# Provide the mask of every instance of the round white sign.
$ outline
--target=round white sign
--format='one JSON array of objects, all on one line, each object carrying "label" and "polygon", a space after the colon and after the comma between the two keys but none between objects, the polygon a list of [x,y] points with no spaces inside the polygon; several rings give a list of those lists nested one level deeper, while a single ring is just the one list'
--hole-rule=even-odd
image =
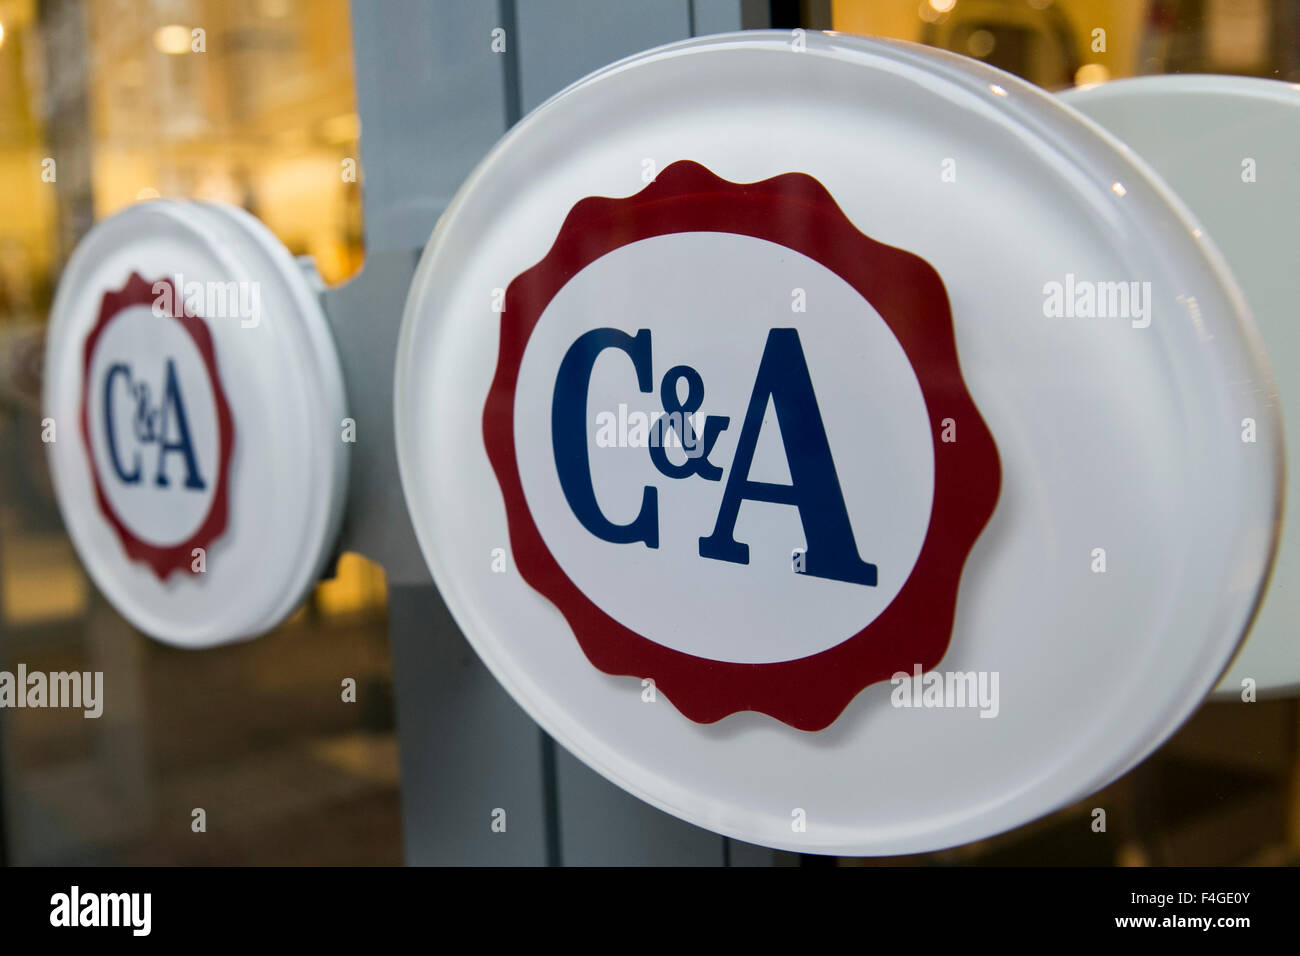
[{"label": "round white sign", "polygon": [[263,225],[238,210],[195,203],[156,201],[130,208],[93,228],[69,262],[56,297],[46,344],[44,411],[56,430],[48,446],[56,494],[73,542],[100,590],[133,624],[160,640],[184,646],[204,646],[250,637],[269,629],[290,612],[322,570],[341,518],[348,454],[339,429],[345,413],[341,371],[318,303],[299,267]]},{"label": "round white sign", "polygon": [[[614,65],[569,88],[518,124],[468,179],[428,244],[406,307],[396,369],[395,410],[401,479],[421,547],[454,615],[495,676],[549,733],[606,777],[665,810],[735,838],[809,853],[912,853],[984,837],[1079,799],[1141,760],[1193,710],[1235,650],[1272,557],[1281,446],[1268,372],[1231,279],[1168,192],[1117,143],[1042,92],[986,66],[907,45],[811,34],[797,50],[787,34],[744,34],[679,43]],[[1257,423],[1255,443],[1240,439],[1245,418]]]}]

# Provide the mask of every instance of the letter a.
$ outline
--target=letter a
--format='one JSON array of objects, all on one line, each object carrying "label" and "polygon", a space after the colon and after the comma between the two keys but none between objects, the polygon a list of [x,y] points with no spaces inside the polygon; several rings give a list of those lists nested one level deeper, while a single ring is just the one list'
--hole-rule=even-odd
[{"label": "letter a", "polygon": [[[159,435],[158,469],[155,484],[159,487],[166,487],[170,484],[164,468],[167,454],[178,452],[182,454],[186,468],[185,488],[195,490],[204,490],[206,486],[200,475],[190,436],[189,428],[173,361],[168,359],[166,365],[166,380]],[[177,441],[169,441],[167,437],[169,419],[173,409],[179,437]]]},{"label": "letter a", "polygon": [[[860,559],[797,329],[771,329],[762,356],[713,534],[700,539],[699,555],[740,564],[749,564],[749,547],[734,540],[734,530],[742,501],[751,500],[797,507],[807,541],[805,574],[865,586],[877,585],[877,567]],[[784,485],[751,481],[748,477],[769,398],[775,408],[792,484]]]}]

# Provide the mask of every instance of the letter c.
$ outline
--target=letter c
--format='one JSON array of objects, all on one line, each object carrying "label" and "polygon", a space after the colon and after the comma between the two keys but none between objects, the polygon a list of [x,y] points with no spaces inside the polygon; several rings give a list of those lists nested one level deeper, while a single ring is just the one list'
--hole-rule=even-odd
[{"label": "letter c", "polygon": [[591,373],[598,356],[606,349],[619,349],[631,357],[640,392],[652,392],[651,331],[640,329],[634,337],[614,328],[600,328],[584,333],[571,345],[560,364],[554,389],[551,426],[553,450],[561,487],[574,514],[587,530],[600,539],[614,543],[644,542],[648,548],[658,548],[657,488],[644,486],[640,511],[633,521],[624,525],[614,524],[601,512],[592,483],[588,453],[586,425],[586,409]]},{"label": "letter c", "polygon": [[128,388],[130,388],[131,377],[129,367],[121,362],[111,366],[105,378],[104,393],[104,411],[105,431],[111,464],[118,478],[125,484],[137,484],[140,479],[140,454],[136,452],[134,458],[134,471],[129,475],[123,470],[117,451],[113,414],[112,388],[114,379],[119,373],[126,376]]}]

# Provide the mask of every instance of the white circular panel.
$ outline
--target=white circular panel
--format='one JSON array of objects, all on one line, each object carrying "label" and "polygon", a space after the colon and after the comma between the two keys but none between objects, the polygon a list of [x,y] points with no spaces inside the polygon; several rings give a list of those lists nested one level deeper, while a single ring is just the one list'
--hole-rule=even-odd
[{"label": "white circular panel", "polygon": [[129,208],[96,226],[82,241],[66,268],[53,306],[46,350],[43,405],[58,430],[48,449],[60,509],[77,551],[101,591],[135,626],[161,641],[199,648],[254,636],[279,624],[318,577],[337,534],[346,483],[347,445],[340,438],[345,405],[341,371],[322,313],[301,269],[258,221],[226,206],[158,200]]},{"label": "white circular panel", "polygon": [[[1188,716],[1224,669],[1246,626],[1274,551],[1281,444],[1270,376],[1247,312],[1223,264],[1173,195],[1114,140],[1041,91],[981,64],[909,45],[812,34],[798,51],[784,34],[750,33],[678,43],[613,65],[570,87],[518,124],[468,179],[427,246],[407,305],[397,359],[395,409],[401,479],[421,547],[457,621],[496,677],[548,732],[606,777],[668,812],[738,839],[812,853],[881,854],[927,851],[1009,829],[1094,791],[1140,760]],[[668,413],[693,380],[666,403],[662,380],[682,365],[694,370],[704,391],[697,412],[728,419],[707,459],[721,474],[662,467],[643,448],[602,446],[596,417],[625,403]],[[1240,441],[1245,417],[1259,423],[1256,443]]]}]

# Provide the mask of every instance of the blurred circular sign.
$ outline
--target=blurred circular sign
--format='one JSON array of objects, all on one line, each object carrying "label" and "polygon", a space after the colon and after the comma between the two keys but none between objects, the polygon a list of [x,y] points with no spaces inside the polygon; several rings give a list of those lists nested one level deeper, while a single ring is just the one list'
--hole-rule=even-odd
[{"label": "blurred circular sign", "polygon": [[[1067,91],[1065,100],[1131,145],[1187,203],[1233,270],[1261,332],[1279,379],[1279,393],[1290,411],[1286,432],[1290,447],[1300,447],[1300,328],[1296,321],[1296,303],[1300,301],[1300,244],[1295,240],[1292,218],[1300,209],[1300,84],[1235,76],[1173,75],[1125,80]],[[1300,653],[1296,651],[1295,621],[1300,618],[1300,594],[1295,575],[1300,565],[1300,533],[1284,533],[1266,597],[1247,640],[1217,690],[1221,696],[1239,698],[1248,687],[1264,693],[1300,692]],[[1292,468],[1287,483],[1289,501],[1300,501],[1300,475]]]},{"label": "blurred circular sign", "polygon": [[[1191,712],[1233,654],[1272,556],[1280,448],[1267,371],[1230,278],[1164,190],[1117,144],[1045,94],[995,69],[915,46],[799,33],[713,37],[669,46],[610,66],[573,86],[519,123],[471,175],[437,227],[412,286],[399,343],[395,407],[400,474],[420,546],[460,625],[498,679],[548,732],[608,778],[665,810],[738,839],[807,852],[877,854],[921,851],[983,837],[1082,798],[1142,758]],[[1259,442],[1242,448],[1239,424],[1256,419]]]},{"label": "blurred circular sign", "polygon": [[191,202],[156,201],[129,208],[96,226],[82,241],[66,268],[53,306],[46,346],[43,401],[51,470],[59,504],[74,545],[98,587],[129,621],[158,640],[198,648],[257,635],[280,623],[316,580],[331,550],[341,517],[348,456],[341,430],[346,412],[341,370],[322,310],[303,270],[261,223],[237,209]]}]

